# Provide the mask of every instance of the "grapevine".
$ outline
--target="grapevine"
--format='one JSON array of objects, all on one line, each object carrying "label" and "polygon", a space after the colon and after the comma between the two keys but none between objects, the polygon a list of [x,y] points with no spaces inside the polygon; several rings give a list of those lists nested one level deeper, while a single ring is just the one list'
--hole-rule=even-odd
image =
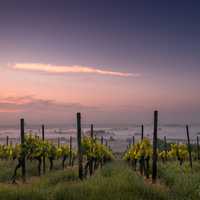
[{"label": "grapevine", "polygon": [[124,160],[131,162],[131,163],[135,170],[136,170],[137,164],[139,160],[140,168],[140,172],[141,174],[145,173],[148,178],[149,176],[149,161],[152,154],[152,146],[149,139],[145,138],[143,140],[131,146],[125,154],[124,156]]},{"label": "grapevine", "polygon": [[84,159],[86,162],[84,169],[85,169],[85,175],[86,177],[89,169],[90,175],[92,175],[93,169],[94,167],[94,170],[98,168],[99,165],[102,165],[101,166],[106,162],[113,159],[114,157],[112,153],[105,145],[101,144],[96,140],[92,138],[84,136],[82,140],[82,151]]}]

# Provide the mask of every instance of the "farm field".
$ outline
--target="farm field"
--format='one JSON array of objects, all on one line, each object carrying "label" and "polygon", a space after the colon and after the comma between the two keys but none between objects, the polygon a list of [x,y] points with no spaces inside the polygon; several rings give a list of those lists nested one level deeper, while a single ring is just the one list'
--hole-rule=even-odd
[{"label": "farm field", "polygon": [[199,139],[197,136],[197,142],[194,146],[190,144],[189,130],[187,125],[186,127],[188,139],[186,144],[168,143],[165,136],[164,140],[157,139],[157,110],[154,113],[154,126],[153,143],[143,135],[143,126],[142,124],[141,140],[136,142],[133,135],[132,143],[129,143],[125,152],[115,154],[110,147],[104,141],[102,136],[100,141],[94,136],[93,125],[91,125],[91,129],[90,136],[82,136],[80,114],[81,113],[77,113],[77,143],[78,149],[72,149],[72,141],[70,138],[70,144],[55,144],[44,139],[44,128],[42,138],[36,135],[29,134],[24,132],[24,119],[21,120],[21,144],[12,145],[7,143],[0,146],[0,199],[13,200],[23,200],[27,199],[36,200],[63,200],[68,199],[72,200],[85,199],[97,199],[142,200],[197,200],[200,196],[200,164]]},{"label": "farm field", "polygon": [[[199,171],[200,167],[200,163],[194,161],[194,166],[192,171],[191,171],[187,162],[181,167],[175,162],[170,162],[165,164],[159,163],[158,174],[159,179],[156,184],[152,184],[150,180],[145,179],[136,172],[125,162],[120,160],[116,160],[106,164],[103,168],[99,168],[92,177],[79,181],[78,174],[76,167],[53,171],[48,173],[40,178],[35,176],[37,172],[34,167],[35,163],[31,163],[27,169],[27,170],[32,177],[28,177],[26,183],[22,183],[19,179],[18,184],[10,184],[9,179],[10,172],[13,167],[13,163],[5,161],[0,164],[1,173],[0,176],[0,199],[13,200],[23,200],[27,199],[36,200],[60,200],[69,199],[71,200],[86,199],[90,200],[95,199],[114,199],[121,200],[119,199],[130,200],[167,200],[172,199],[179,200],[194,200],[199,199],[200,191],[199,183],[200,179]],[[59,168],[59,162],[55,166]],[[8,168],[4,168],[6,164]]]},{"label": "farm field", "polygon": [[200,1],[153,1],[145,0],[141,1],[89,0],[0,0],[0,161],[0,200],[200,200],[200,95],[199,88],[200,78]]}]

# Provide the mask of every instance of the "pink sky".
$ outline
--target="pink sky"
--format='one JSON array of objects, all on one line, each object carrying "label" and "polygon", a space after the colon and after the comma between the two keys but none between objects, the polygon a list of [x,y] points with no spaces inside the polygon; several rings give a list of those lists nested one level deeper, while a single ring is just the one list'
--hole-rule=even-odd
[{"label": "pink sky", "polygon": [[[80,111],[83,115],[85,122],[106,123],[144,123],[143,121],[148,123],[152,121],[152,114],[154,109],[161,110],[161,121],[167,123],[192,121],[198,100],[199,94],[189,88],[179,86],[178,84],[174,87],[169,87],[170,82],[166,85],[161,82],[157,84],[156,79],[149,74],[145,74],[137,71],[109,71],[104,69],[103,73],[98,73],[99,71],[93,67],[80,66],[74,71],[72,66],[60,66],[34,63],[30,64],[28,63],[20,64],[14,64],[4,65],[0,66],[0,77],[2,84],[0,84],[0,108],[1,124],[6,123],[17,123],[20,117],[25,117],[31,123],[73,123],[75,119],[75,113]],[[190,107],[192,114],[183,115],[188,113]],[[55,69],[60,67],[62,69],[59,72]],[[192,96],[187,94],[188,90]],[[52,70],[49,70],[52,66]]]},{"label": "pink sky", "polygon": [[200,123],[200,95],[199,91],[200,59],[200,53],[199,49],[200,39],[199,35],[200,31],[200,5],[199,1],[194,2],[184,1],[180,3],[175,1],[160,1],[153,4],[148,0],[146,4],[142,1],[120,1],[112,0],[106,1],[94,0],[87,4],[84,0],[70,1],[44,1],[40,0],[28,1],[23,0],[19,1],[0,1],[0,124],[15,124],[19,122],[19,118],[23,117],[30,123],[70,123],[75,122],[75,112],[81,112],[86,123],[145,123],[152,122],[153,110],[158,109],[160,114],[159,118],[161,123]]}]

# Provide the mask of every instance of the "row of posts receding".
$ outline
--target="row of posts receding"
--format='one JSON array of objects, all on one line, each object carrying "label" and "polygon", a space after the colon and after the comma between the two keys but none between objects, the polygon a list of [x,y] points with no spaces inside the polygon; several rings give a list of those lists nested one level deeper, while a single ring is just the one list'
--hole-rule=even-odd
[{"label": "row of posts receding", "polygon": [[[154,111],[154,123],[153,140],[153,144],[152,165],[152,181],[155,182],[157,177],[157,159],[158,161],[157,149],[158,143],[157,145],[158,137],[158,111]],[[78,166],[78,170],[79,178],[83,180],[83,159],[81,143],[82,138],[81,131],[81,113],[77,113],[77,146]],[[188,150],[189,156],[190,167],[192,168],[192,162],[191,147],[190,140],[189,127],[190,126],[186,125],[187,143]],[[20,122],[21,145],[23,146],[24,144],[25,138],[24,119],[21,119]],[[22,176],[25,181],[26,173],[26,167],[25,156],[22,156]],[[72,138],[70,135],[70,151],[69,162],[71,166],[72,158]],[[197,135],[197,155],[199,161],[200,159],[200,151],[199,142],[199,138]],[[43,173],[45,174],[46,167],[45,158],[44,156],[42,160],[43,164]],[[42,139],[45,140],[45,127],[46,126],[42,125]],[[164,146],[166,154],[167,154],[167,139],[165,135],[164,140]],[[141,140],[143,140],[144,136],[144,125],[142,125],[141,128]],[[91,138],[95,137],[94,136],[93,123],[91,126]],[[9,142],[9,138],[7,135],[6,140],[6,144],[7,146]],[[135,138],[133,135],[132,141],[133,145],[135,142]],[[103,137],[101,137],[101,142],[103,145]]]},{"label": "row of posts receding", "polygon": [[[152,182],[155,183],[157,178],[157,164],[158,156],[157,152],[158,144],[158,111],[154,111],[154,115],[153,138],[153,146],[152,163]],[[190,138],[189,127],[190,126],[186,125],[187,144],[187,145],[189,157],[189,161],[191,169],[193,165],[192,162],[192,153]],[[200,160],[200,149],[199,142],[199,138],[197,135],[196,145],[197,143],[197,159]],[[168,151],[167,144],[167,139],[165,135],[164,138],[164,149],[166,156],[167,154],[167,149]],[[144,126],[142,123],[141,128],[141,142],[144,138]],[[133,135],[132,139],[132,143],[134,146],[135,142],[135,138]],[[128,147],[129,149],[130,145],[130,143]],[[142,168],[141,170],[143,170]]]}]

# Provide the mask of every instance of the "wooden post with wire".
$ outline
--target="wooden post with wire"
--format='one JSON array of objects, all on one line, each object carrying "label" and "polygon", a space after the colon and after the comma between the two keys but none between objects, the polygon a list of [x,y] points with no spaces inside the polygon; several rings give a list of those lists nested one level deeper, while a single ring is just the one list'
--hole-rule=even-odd
[{"label": "wooden post with wire", "polygon": [[[43,174],[45,174],[46,170],[45,156],[45,154],[42,159],[43,163]],[[45,128],[43,124],[42,126],[42,139],[44,142],[45,138],[45,134],[44,130]]]},{"label": "wooden post with wire", "polygon": [[[20,122],[20,128],[21,142],[22,149],[23,149],[25,141],[25,137],[24,126],[24,119],[21,119]],[[26,156],[24,153],[23,151],[22,159],[21,164],[22,162],[22,178],[24,183],[26,180],[26,162],[25,158],[26,160],[25,156]]]},{"label": "wooden post with wire", "polygon": [[60,147],[60,137],[58,137],[57,142],[57,146]]},{"label": "wooden post with wire", "polygon": [[69,145],[70,149],[69,150],[69,166],[72,166],[72,136],[70,136]]},{"label": "wooden post with wire", "polygon": [[93,124],[91,124],[91,128],[90,135],[93,140],[94,138],[94,128]]},{"label": "wooden post with wire", "polygon": [[[94,165],[93,167],[94,163],[94,159],[92,156],[89,162],[89,167],[90,177],[93,173],[93,171]],[[93,143],[94,141],[94,127],[92,123],[90,128],[91,130],[90,131],[90,135]],[[92,146],[92,151],[93,153],[94,149]]]},{"label": "wooden post with wire", "polygon": [[152,165],[152,183],[156,183],[157,175],[157,137],[158,121],[158,111],[154,111],[154,125],[153,140],[153,153],[152,160],[153,158]]},{"label": "wooden post with wire", "polygon": [[134,146],[135,142],[135,137],[133,135],[132,139],[132,143]]},{"label": "wooden post with wire", "polygon": [[190,140],[189,131],[189,127],[190,126],[186,125],[187,139],[188,148],[189,158],[190,166],[192,169],[192,161],[191,148]]},{"label": "wooden post with wire", "polygon": [[82,180],[83,178],[83,162],[82,149],[81,138],[82,140],[81,135],[81,113],[77,113],[77,139],[78,155],[78,174],[80,179]]},{"label": "wooden post with wire", "polygon": [[6,146],[10,145],[9,144],[9,136],[6,136]]},{"label": "wooden post with wire", "polygon": [[197,159],[200,160],[200,152],[199,141],[199,137],[197,135]]},{"label": "wooden post with wire", "polygon": [[145,139],[144,138],[144,125],[142,123],[141,128],[141,140]]},{"label": "wooden post with wire", "polygon": [[167,161],[167,140],[165,135],[164,138],[164,143],[165,157],[165,161]]}]

